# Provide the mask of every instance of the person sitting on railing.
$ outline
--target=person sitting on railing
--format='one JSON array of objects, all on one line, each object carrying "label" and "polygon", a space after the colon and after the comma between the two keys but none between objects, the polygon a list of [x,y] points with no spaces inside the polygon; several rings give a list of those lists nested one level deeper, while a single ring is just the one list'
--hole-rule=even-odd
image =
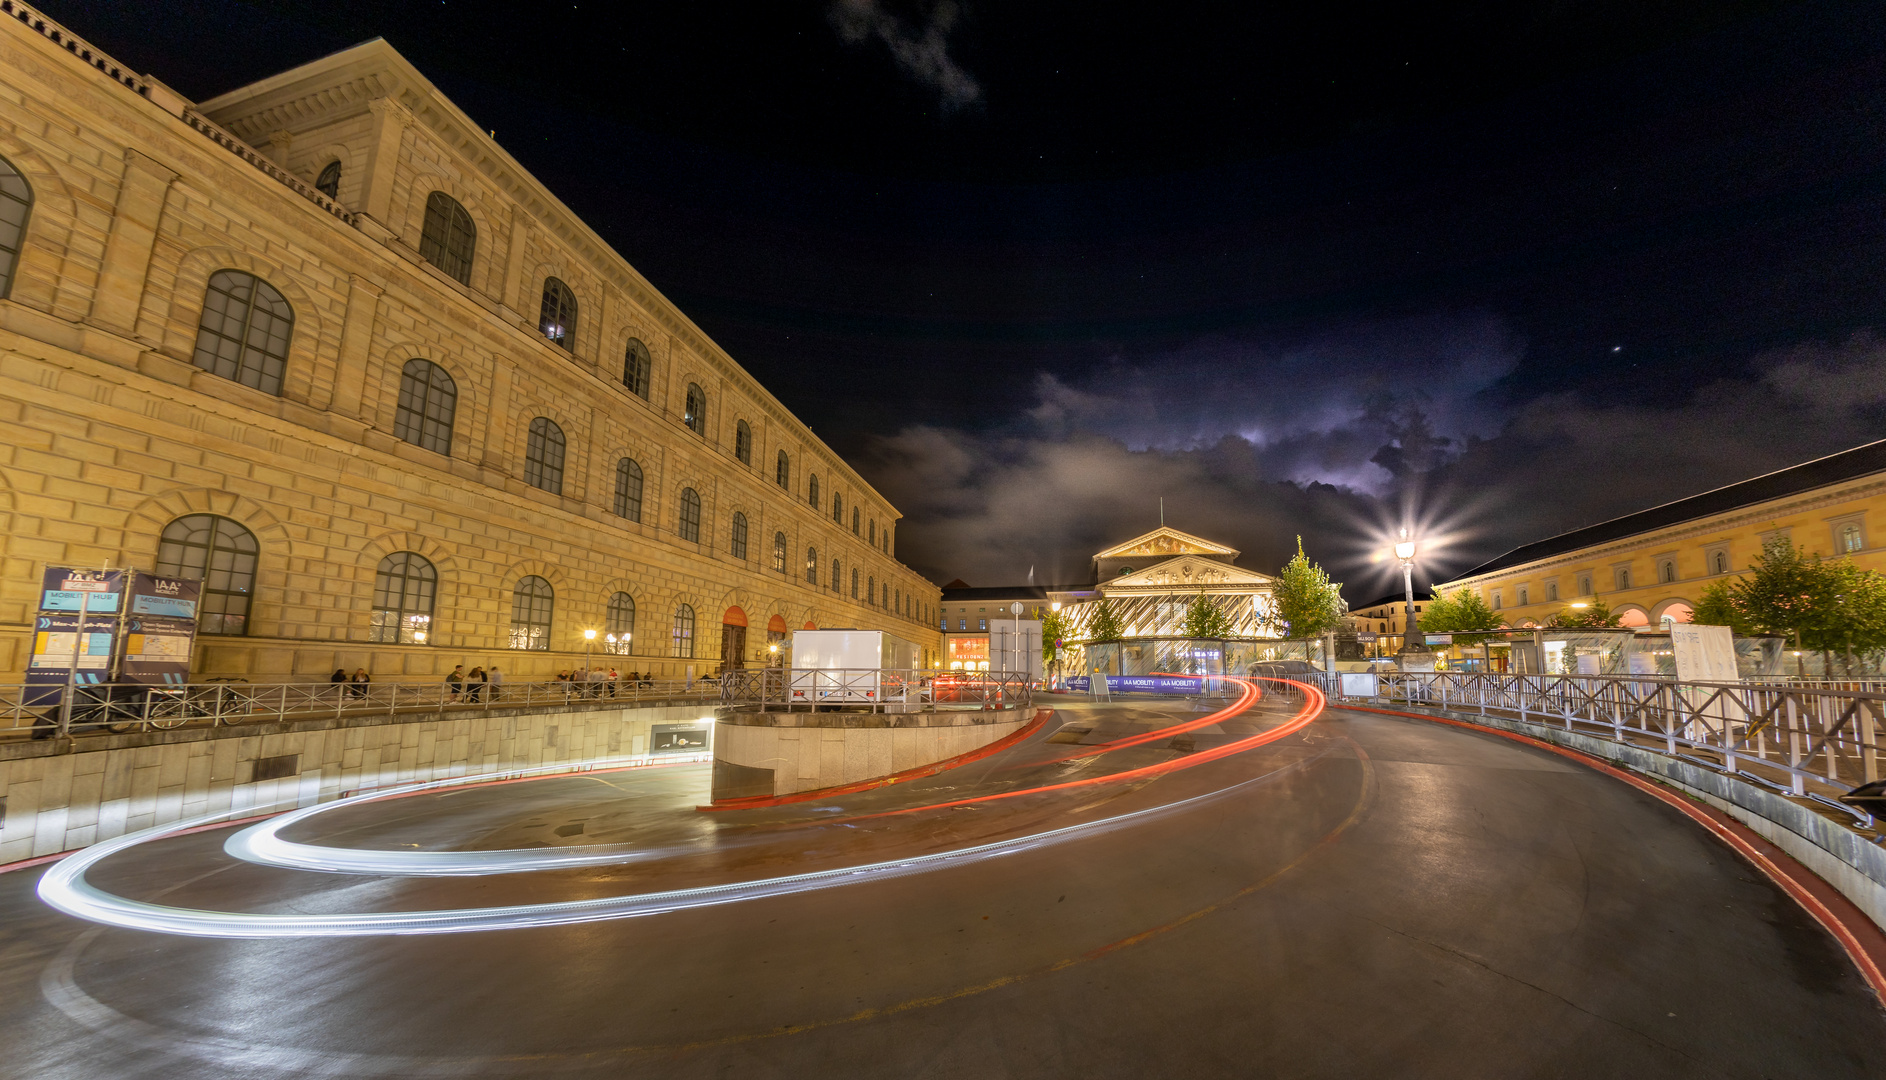
[{"label": "person sitting on railing", "polygon": [[358,668],[349,681],[348,693],[351,698],[365,698],[368,693],[367,687],[372,681],[370,676],[364,668]]},{"label": "person sitting on railing", "polygon": [[341,698],[345,692],[341,687],[341,684],[345,684],[348,680],[348,676],[344,669],[338,667],[329,679],[330,683],[336,686],[335,692],[337,699]]}]

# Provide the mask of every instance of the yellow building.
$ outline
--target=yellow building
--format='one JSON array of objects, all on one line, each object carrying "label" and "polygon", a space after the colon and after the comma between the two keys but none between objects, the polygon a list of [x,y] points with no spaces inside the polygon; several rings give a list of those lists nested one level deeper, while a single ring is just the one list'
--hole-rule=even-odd
[{"label": "yellow building", "polygon": [[1534,626],[1569,605],[1602,598],[1630,626],[1656,625],[1666,621],[1687,622],[1704,588],[1746,571],[1769,539],[1786,536],[1798,549],[1830,557],[1848,557],[1869,569],[1886,570],[1886,546],[1873,544],[1872,524],[1886,515],[1886,441],[1880,441],[1516,548],[1437,588],[1438,593],[1471,588],[1514,627]]},{"label": "yellow building", "polygon": [[364,666],[380,677],[431,677],[456,665],[501,665],[515,679],[581,665],[587,648],[614,666],[673,677],[766,658],[768,641],[810,624],[885,629],[937,651],[938,589],[895,560],[896,509],[390,46],[374,40],[197,105],[122,66],[50,20],[0,19],[0,680],[20,680],[43,569],[133,567],[205,579],[195,674],[298,679]]},{"label": "yellow building", "polygon": [[[1405,593],[1381,598],[1371,603],[1350,610],[1349,614],[1356,630],[1385,635],[1402,635],[1405,630],[1407,603]],[[1425,597],[1418,593],[1414,605],[1417,618],[1426,612],[1427,602]]]}]

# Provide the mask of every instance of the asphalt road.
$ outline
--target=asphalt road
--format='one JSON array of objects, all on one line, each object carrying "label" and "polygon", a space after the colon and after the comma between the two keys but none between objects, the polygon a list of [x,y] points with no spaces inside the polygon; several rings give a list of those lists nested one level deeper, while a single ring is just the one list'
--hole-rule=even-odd
[{"label": "asphalt road", "polygon": [[1695,824],[1641,791],[1551,754],[1487,735],[1411,720],[1331,710],[1298,735],[1193,768],[940,809],[898,811],[1177,761],[1280,722],[1295,703],[1276,700],[1176,744],[1164,739],[1086,760],[1048,761],[1092,743],[1197,717],[1183,701],[1063,706],[1024,744],[945,775],[816,804],[705,814],[705,765],[540,780],[349,807],[294,828],[289,838],[344,847],[433,850],[633,845],[656,856],[620,866],[473,877],[384,879],[286,870],[234,861],[221,850],[227,829],[167,839],[110,858],[91,880],[126,897],[228,912],[352,912],[538,903],[845,867],[1085,826],[1034,845],[925,872],[632,919],[453,935],[225,940],[96,927],[43,907],[33,892],[39,869],[0,875],[0,1075],[25,1078],[528,1077],[1583,1077],[1886,1077],[1886,1016],[1835,943],[1794,903]]}]

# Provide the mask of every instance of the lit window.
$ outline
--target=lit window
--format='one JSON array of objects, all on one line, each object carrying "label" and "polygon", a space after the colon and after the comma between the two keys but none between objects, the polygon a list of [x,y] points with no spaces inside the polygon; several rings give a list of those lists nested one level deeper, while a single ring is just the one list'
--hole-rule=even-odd
[{"label": "lit window", "polygon": [[[445,193],[434,191],[428,196],[419,248],[419,255],[448,276],[464,284],[469,284],[477,233],[472,220],[461,204]],[[338,163],[335,164],[336,180],[338,184]]]},{"label": "lit window", "polygon": [[244,636],[255,584],[259,547],[253,534],[235,521],[215,515],[197,514],[175,519],[162,532],[154,571],[160,576],[200,579],[199,629],[203,634]]},{"label": "lit window", "polygon": [[554,606],[554,593],[549,583],[540,576],[531,575],[521,578],[514,590],[510,637],[510,647],[514,649],[535,650],[548,650]]},{"label": "lit window", "polygon": [[423,359],[413,359],[404,364],[395,417],[395,437],[444,456],[450,456],[456,403],[455,381],[438,365]]},{"label": "lit window", "polygon": [[208,280],[193,362],[201,369],[269,394],[279,396],[295,319],[292,309],[280,293],[266,282],[242,271],[223,270],[213,273]]},{"label": "lit window", "polygon": [[684,424],[698,435],[705,435],[707,422],[706,417],[706,396],[698,384],[689,383],[685,399]]},{"label": "lit window", "polygon": [[436,592],[436,570],[428,560],[413,552],[396,552],[381,560],[376,570],[375,591],[368,639],[373,642],[424,644],[428,642]]},{"label": "lit window", "polygon": [[15,277],[25,232],[33,201],[32,189],[22,175],[6,159],[0,158],[0,297],[8,296]]},{"label": "lit window", "polygon": [[693,658],[695,654],[694,649],[695,615],[693,608],[685,603],[677,606],[673,618],[671,655],[676,658]]},{"label": "lit window", "polygon": [[529,426],[525,467],[525,479],[528,484],[558,495],[562,492],[565,451],[565,439],[560,427],[548,418],[534,418]]},{"label": "lit window", "polygon": [[615,592],[607,605],[606,622],[606,634],[615,637],[614,642],[605,637],[604,645],[607,652],[622,655],[631,655],[636,608],[633,598],[627,592]]},{"label": "lit window", "polygon": [[692,487],[682,489],[679,502],[677,534],[684,540],[697,543],[700,537],[701,515],[701,498]]},{"label": "lit window", "polygon": [[1861,551],[1864,546],[1863,534],[1859,523],[1847,523],[1841,527],[1840,536],[1840,550],[1844,553],[1851,553]]},{"label": "lit window", "polygon": [[545,278],[541,300],[539,330],[548,340],[568,351],[573,351],[578,311],[576,299],[571,289],[557,277]]},{"label": "lit window", "polygon": [[817,585],[817,575],[818,555],[815,547],[808,547],[805,566],[805,582]]},{"label": "lit window", "polygon": [[788,547],[785,532],[776,532],[773,545],[773,566],[775,571],[784,575],[787,571],[787,555]]},{"label": "lit window", "polygon": [[331,199],[337,199],[342,172],[342,163],[336,159],[323,168],[314,185],[315,189]]},{"label": "lit window", "polygon": [[643,471],[637,462],[629,458],[621,458],[616,469],[614,500],[614,511],[619,516],[638,523],[641,519],[644,478]]},{"label": "lit window", "polygon": [[638,339],[630,338],[625,353],[623,383],[630,391],[646,400],[650,394],[652,363],[649,352],[645,344]]}]

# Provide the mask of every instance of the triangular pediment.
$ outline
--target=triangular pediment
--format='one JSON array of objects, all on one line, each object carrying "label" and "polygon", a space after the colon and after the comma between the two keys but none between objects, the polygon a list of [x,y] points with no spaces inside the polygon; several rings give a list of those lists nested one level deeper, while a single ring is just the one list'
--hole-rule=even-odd
[{"label": "triangular pediment", "polygon": [[1267,588],[1274,583],[1275,577],[1212,559],[1190,556],[1169,559],[1154,566],[1118,576],[1104,583],[1100,590],[1105,594],[1127,591],[1155,590],[1180,592],[1201,589],[1208,590]]},{"label": "triangular pediment", "polygon": [[1166,558],[1182,555],[1209,555],[1235,557],[1240,553],[1236,550],[1166,526],[1162,526],[1141,536],[1095,555],[1094,559],[1131,558]]}]

